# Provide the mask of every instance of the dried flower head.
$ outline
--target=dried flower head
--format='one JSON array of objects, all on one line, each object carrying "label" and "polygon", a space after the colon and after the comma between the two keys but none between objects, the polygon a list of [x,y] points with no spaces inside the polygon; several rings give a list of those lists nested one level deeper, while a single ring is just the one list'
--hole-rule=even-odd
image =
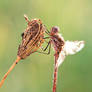
[{"label": "dried flower head", "polygon": [[31,22],[25,14],[24,17],[26,21],[28,24],[26,30],[22,33],[21,37],[22,35],[22,40],[21,44],[20,44],[18,49],[17,58],[6,74],[4,76],[0,83],[0,88],[2,86],[4,82],[8,75],[16,65],[21,59],[24,59],[31,54],[37,51],[41,46],[44,41],[43,37],[44,39],[44,34],[46,30],[45,26],[43,25],[41,20],[39,19],[32,19]]},{"label": "dried flower head", "polygon": [[18,53],[17,55],[22,59],[24,59],[25,58],[39,49],[40,46],[41,48],[41,46],[44,41],[43,37],[44,39],[44,34],[46,30],[45,26],[43,25],[41,20],[39,19],[32,19],[30,22],[26,16],[25,17],[26,21],[27,19],[28,25],[28,26],[24,32],[23,31],[22,37],[22,41],[20,45],[19,44]]}]

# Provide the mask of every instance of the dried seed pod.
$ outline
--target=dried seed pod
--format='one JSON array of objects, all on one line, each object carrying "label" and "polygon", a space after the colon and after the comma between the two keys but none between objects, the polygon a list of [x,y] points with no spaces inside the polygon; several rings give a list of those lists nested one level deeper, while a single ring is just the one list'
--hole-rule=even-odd
[{"label": "dried seed pod", "polygon": [[44,41],[43,36],[44,38],[44,34],[46,30],[45,26],[43,25],[40,19],[33,19],[30,21],[28,21],[28,25],[27,28],[22,35],[22,42],[19,46],[18,50],[18,54],[17,55],[22,59],[26,58],[28,56],[39,49],[40,46],[41,48],[41,46]]},{"label": "dried seed pod", "polygon": [[4,76],[0,83],[0,88],[2,86],[4,82],[8,75],[16,65],[21,59],[24,59],[31,54],[37,51],[41,46],[44,41],[43,37],[44,39],[44,34],[46,30],[45,26],[43,25],[40,19],[32,19],[30,22],[27,16],[25,15],[24,15],[26,22],[27,20],[28,25],[26,29],[22,34],[21,37],[22,35],[22,40],[21,44],[20,44],[18,49],[17,58],[6,74]]}]

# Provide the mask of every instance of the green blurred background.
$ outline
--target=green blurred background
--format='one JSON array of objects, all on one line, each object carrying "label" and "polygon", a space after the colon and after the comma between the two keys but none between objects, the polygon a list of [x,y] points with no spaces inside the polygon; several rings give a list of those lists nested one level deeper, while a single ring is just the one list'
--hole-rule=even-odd
[{"label": "green blurred background", "polygon": [[[23,14],[27,14],[30,19],[33,18],[40,18],[47,27],[49,29],[53,26],[55,25],[60,27],[60,33],[62,33],[66,41],[67,40],[84,40],[86,43],[85,48],[80,52],[75,55],[71,56],[68,56],[62,66],[59,67],[58,79],[57,88],[57,92],[92,92],[92,53],[91,55],[92,49],[92,40],[91,42],[92,36],[92,0],[0,0],[0,80],[1,80],[3,76],[7,71],[15,59],[16,59],[17,49],[21,41],[21,34],[25,29],[27,25],[24,19]],[[6,80],[4,84],[0,90],[0,92],[52,92],[52,88],[53,68],[54,59],[53,55],[54,53],[52,49],[50,55],[45,55],[37,53],[35,53],[31,55],[26,59],[21,61],[14,69],[10,74]]]}]

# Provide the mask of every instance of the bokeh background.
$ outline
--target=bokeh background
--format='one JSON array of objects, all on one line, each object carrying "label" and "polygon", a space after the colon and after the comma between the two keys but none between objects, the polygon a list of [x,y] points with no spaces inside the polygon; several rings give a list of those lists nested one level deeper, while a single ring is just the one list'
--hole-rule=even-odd
[{"label": "bokeh background", "polygon": [[[27,14],[30,19],[35,18],[40,18],[47,27],[49,29],[53,26],[55,25],[60,27],[60,33],[64,36],[65,40],[83,40],[87,43],[85,43],[85,48],[80,52],[75,55],[71,56],[67,56],[64,63],[59,67],[58,78],[57,88],[57,92],[92,92],[92,40],[92,0],[0,0],[0,80],[1,80],[3,76],[7,71],[13,62],[16,58],[18,45],[20,44],[21,40],[21,34],[25,29],[27,25],[27,24],[24,19],[23,14]],[[21,61],[14,69],[10,74],[6,80],[1,89],[0,87],[0,92],[52,92],[53,67],[54,59],[53,53],[54,55],[53,49],[51,49],[51,53],[50,55],[46,55],[37,53],[35,53],[31,55],[26,59]]]}]

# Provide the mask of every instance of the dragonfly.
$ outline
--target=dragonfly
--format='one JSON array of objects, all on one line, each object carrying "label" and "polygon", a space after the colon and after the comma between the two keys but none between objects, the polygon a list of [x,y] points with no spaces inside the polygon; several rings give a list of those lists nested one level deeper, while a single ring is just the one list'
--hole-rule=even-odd
[{"label": "dragonfly", "polygon": [[23,32],[21,36],[22,36],[22,41],[18,48],[17,58],[16,59],[12,66],[10,67],[8,71],[4,76],[0,83],[0,88],[2,86],[5,80],[9,74],[20,60],[27,58],[29,55],[37,51],[41,46],[44,42],[45,41],[44,36],[45,31],[46,33],[46,27],[45,26],[40,19],[31,19],[31,22],[25,14],[24,17],[27,23],[27,27],[24,32]]},{"label": "dragonfly", "polygon": [[64,60],[67,55],[71,55],[75,54],[81,50],[82,50],[83,46],[84,48],[84,43],[86,42],[82,41],[76,41],[78,40],[74,41],[69,41],[67,40],[66,42],[61,34],[59,34],[59,29],[60,31],[59,27],[55,26],[53,27],[52,27],[50,31],[48,33],[49,37],[46,38],[50,38],[49,45],[53,45],[52,46],[55,52],[54,56],[55,58],[54,69],[54,73],[53,86],[53,90],[52,88],[53,92],[56,92],[56,88],[57,80],[58,67],[62,64]]}]

